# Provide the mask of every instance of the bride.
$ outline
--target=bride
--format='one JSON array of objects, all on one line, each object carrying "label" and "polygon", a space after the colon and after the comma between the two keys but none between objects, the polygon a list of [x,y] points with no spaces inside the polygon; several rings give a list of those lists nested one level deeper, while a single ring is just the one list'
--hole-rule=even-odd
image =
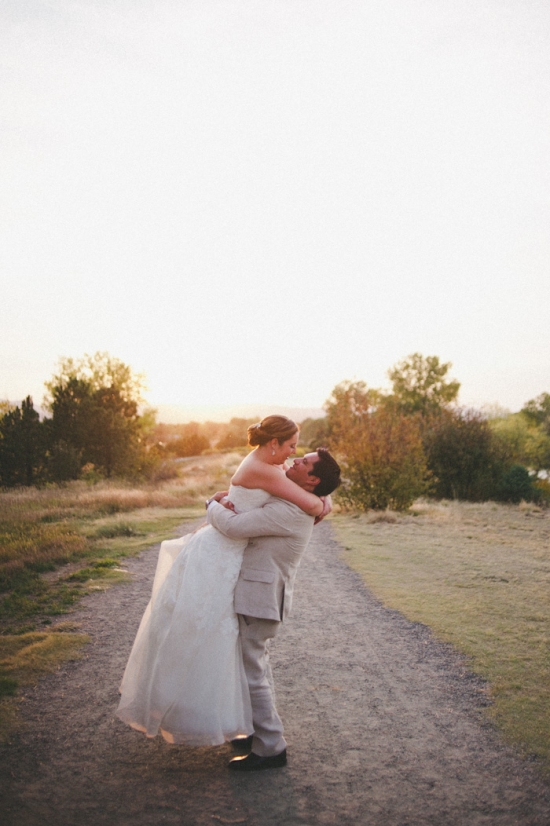
[{"label": "bride", "polygon": [[[250,698],[242,661],[237,617],[233,608],[233,593],[239,574],[246,540],[228,538],[207,524],[193,534],[162,543],[150,601],[141,621],[121,684],[121,698],[117,713],[121,720],[150,737],[160,734],[169,742],[193,746],[218,745],[239,735],[250,735],[253,731]],[[286,477],[286,460],[297,451],[298,425],[284,416],[269,416],[248,428],[248,442],[254,449],[244,459],[231,480],[230,499],[238,513],[260,507],[273,495],[293,503],[310,515],[320,516],[325,505],[319,497],[307,492]]]}]

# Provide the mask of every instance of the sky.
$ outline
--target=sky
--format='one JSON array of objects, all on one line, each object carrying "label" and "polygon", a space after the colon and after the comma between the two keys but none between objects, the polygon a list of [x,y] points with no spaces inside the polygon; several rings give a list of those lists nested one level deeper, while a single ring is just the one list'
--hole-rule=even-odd
[{"label": "sky", "polygon": [[30,393],[39,404],[59,359],[106,351],[146,375],[151,405],[321,407],[337,383],[347,379],[387,388],[387,370],[414,351],[453,363],[448,376],[460,380],[462,405],[499,404],[514,411],[550,386],[550,3],[537,0],[1,0],[0,17],[0,398],[17,401]]}]

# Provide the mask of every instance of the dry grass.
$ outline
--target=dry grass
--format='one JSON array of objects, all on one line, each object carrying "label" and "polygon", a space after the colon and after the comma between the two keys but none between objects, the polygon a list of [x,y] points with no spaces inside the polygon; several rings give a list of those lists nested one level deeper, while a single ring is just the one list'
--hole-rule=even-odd
[{"label": "dry grass", "polygon": [[529,504],[513,505],[419,502],[406,514],[390,519],[368,515],[336,515],[332,521],[338,537],[346,549],[346,561],[359,572],[372,590],[388,605],[399,610],[412,620],[427,624],[442,639],[451,643],[469,657],[472,668],[488,680],[493,701],[490,713],[510,739],[543,760],[550,772],[550,513]]},{"label": "dry grass", "polygon": [[129,576],[122,565],[124,558],[172,536],[175,528],[186,520],[195,519],[204,514],[204,499],[216,490],[228,487],[230,478],[242,458],[242,452],[235,452],[218,455],[214,454],[180,464],[176,478],[140,488],[113,482],[105,482],[92,486],[79,481],[62,487],[28,488],[0,493],[0,739],[17,725],[17,689],[58,666],[62,660],[78,656],[78,649],[88,640],[67,622],[49,628],[51,617],[70,611],[83,594],[123,581]]},{"label": "dry grass", "polygon": [[0,733],[0,741],[4,741],[20,725],[17,711],[18,703],[15,694],[18,687],[35,683],[45,673],[56,670],[63,661],[77,659],[81,656],[80,648],[90,640],[87,635],[72,633],[74,626],[66,623],[53,628],[48,632],[29,633],[16,636],[0,636]]},{"label": "dry grass", "polygon": [[[0,628],[7,632],[32,630],[47,617],[69,610],[85,588],[103,587],[122,578],[121,571],[107,570],[98,563],[106,557],[116,558],[137,552],[170,536],[175,527],[183,521],[201,516],[204,498],[216,490],[228,486],[230,477],[242,459],[241,452],[214,454],[178,464],[178,477],[152,485],[138,487],[112,482],[104,482],[93,486],[80,482],[40,489],[28,488],[0,493]],[[76,577],[72,568],[65,577],[61,566],[78,566],[78,560],[85,560],[91,577],[86,578],[84,573]]]}]

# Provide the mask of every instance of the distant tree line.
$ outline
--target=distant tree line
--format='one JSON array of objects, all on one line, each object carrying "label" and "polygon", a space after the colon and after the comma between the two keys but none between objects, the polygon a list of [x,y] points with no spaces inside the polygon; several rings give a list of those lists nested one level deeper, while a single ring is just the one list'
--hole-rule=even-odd
[{"label": "distant tree line", "polygon": [[193,422],[182,424],[173,424],[159,423],[155,428],[153,436],[160,452],[167,456],[182,457],[196,456],[208,450],[228,450],[247,446],[247,429],[249,425],[258,421],[258,417],[249,419],[234,417],[228,423],[224,423],[208,421],[199,423]]},{"label": "distant tree line", "polygon": [[0,482],[3,486],[32,485],[50,481],[61,482],[77,478],[84,472],[104,477],[140,475],[147,472],[148,465],[155,460],[149,450],[148,437],[155,423],[153,412],[139,413],[139,406],[142,400],[143,379],[122,362],[106,353],[98,353],[78,360],[60,359],[58,371],[47,384],[46,409],[50,415],[41,420],[30,395],[18,406],[5,405],[0,420]]},{"label": "distant tree line", "polygon": [[456,402],[460,383],[447,377],[451,363],[441,363],[437,356],[424,357],[416,352],[387,372],[393,389],[389,392],[368,388],[364,382],[345,381],[335,387],[325,406],[327,418],[306,420],[302,425],[301,441],[311,444],[326,444],[335,451],[343,465],[345,480],[340,496],[351,505],[360,509],[379,508],[405,509],[420,495],[474,501],[549,501],[550,489],[547,475],[550,470],[550,395],[545,393],[527,403],[519,414],[500,411],[492,418],[479,411],[457,407]]},{"label": "distant tree line", "polygon": [[[326,417],[302,421],[300,441],[303,448],[330,447],[342,463],[345,481],[338,495],[353,507],[406,509],[420,495],[476,501],[550,501],[550,394],[545,393],[527,402],[518,414],[498,410],[490,415],[456,406],[460,383],[448,377],[451,363],[441,363],[438,357],[415,353],[388,370],[392,391],[370,388],[362,381],[338,383],[325,405]],[[162,478],[164,468],[170,468],[172,459],[195,456],[210,450],[230,450],[247,446],[247,427],[257,419],[232,418],[228,423],[207,422],[170,425],[156,422],[153,410],[142,410],[143,377],[105,352],[77,360],[62,359],[55,375],[46,385],[46,417],[41,420],[29,396],[18,406],[0,403],[0,485],[8,487],[67,481],[80,478],[91,480],[114,477]]]},{"label": "distant tree line", "polygon": [[174,425],[156,423],[154,410],[143,410],[144,379],[121,361],[104,352],[78,359],[64,358],[60,360],[57,371],[46,385],[47,394],[44,403],[47,414],[42,420],[29,395],[18,405],[0,402],[0,487],[27,486],[85,478],[90,481],[113,477],[140,478],[163,478],[176,472],[169,469],[171,459],[201,455],[205,451],[237,448],[247,445],[247,427],[257,419],[232,418],[228,423],[205,422]]}]

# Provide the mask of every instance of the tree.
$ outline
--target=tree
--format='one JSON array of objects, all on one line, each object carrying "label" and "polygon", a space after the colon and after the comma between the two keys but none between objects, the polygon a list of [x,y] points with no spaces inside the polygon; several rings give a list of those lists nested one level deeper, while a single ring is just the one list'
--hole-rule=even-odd
[{"label": "tree", "polygon": [[34,408],[32,398],[28,395],[21,405],[7,410],[0,419],[0,478],[1,484],[7,486],[24,485],[31,486],[40,479],[44,468],[46,453],[45,430],[44,425],[40,420],[38,412]]},{"label": "tree", "polygon": [[249,418],[249,419],[234,417],[228,423],[224,425],[225,431],[219,440],[216,445],[216,449],[227,449],[246,446],[248,443],[248,436],[247,432],[248,426],[257,422],[259,418]]},{"label": "tree", "polygon": [[530,468],[537,475],[543,470],[550,470],[550,437],[542,424],[522,412],[490,421],[489,423],[496,438],[500,441],[503,450],[509,461]]},{"label": "tree", "polygon": [[438,497],[476,501],[483,501],[497,496],[498,487],[509,465],[505,452],[494,435],[488,422],[479,412],[470,410],[444,411],[432,421],[424,434],[424,442],[429,468],[433,475],[434,492]]},{"label": "tree", "polygon": [[392,383],[394,399],[402,411],[408,414],[418,413],[424,417],[429,417],[438,413],[456,400],[460,386],[459,382],[455,380],[450,381],[446,379],[447,374],[452,365],[448,363],[441,364],[437,356],[431,356],[425,357],[418,353],[414,353],[387,372]]},{"label": "tree", "polygon": [[347,381],[336,386],[326,404],[329,444],[341,461],[344,480],[340,496],[350,504],[363,510],[391,508],[398,510],[407,509],[416,498],[427,491],[427,471],[418,422],[389,404],[379,391],[368,389],[364,382],[352,382]]},{"label": "tree", "polygon": [[308,447],[313,450],[324,445],[328,442],[328,426],[327,417],[321,418],[307,418],[301,422],[299,438],[301,447]]},{"label": "tree", "polygon": [[114,387],[125,401],[139,403],[144,401],[142,395],[145,388],[145,377],[141,374],[134,373],[130,367],[108,353],[99,351],[92,356],[87,354],[79,360],[64,357],[59,360],[58,371],[46,385],[50,395],[46,397],[45,402],[50,403],[53,388],[66,385],[71,379],[75,379],[86,382],[90,387],[94,391],[110,387]]},{"label": "tree", "polygon": [[536,398],[527,402],[521,412],[533,424],[542,427],[546,434],[550,437],[550,394],[543,393]]},{"label": "tree", "polygon": [[191,422],[181,426],[181,435],[177,438],[170,442],[169,447],[170,452],[179,457],[185,457],[198,456],[204,451],[210,448],[210,443],[207,437],[200,432],[200,425],[196,422]]},{"label": "tree", "polygon": [[513,464],[506,472],[503,476],[498,487],[497,493],[497,497],[503,501],[519,503],[521,501],[532,501],[542,498],[540,492],[534,484],[534,479],[529,473],[526,467],[518,464]]},{"label": "tree", "polygon": [[106,353],[97,353],[77,361],[70,359],[60,359],[58,371],[46,385],[48,392],[45,402],[52,414],[51,427],[51,456],[67,455],[79,457],[80,467],[90,462],[107,476],[127,474],[137,470],[143,463],[143,454],[146,449],[145,436],[152,423],[151,414],[140,416],[138,406],[144,385],[142,376],[135,375],[129,367]]}]

